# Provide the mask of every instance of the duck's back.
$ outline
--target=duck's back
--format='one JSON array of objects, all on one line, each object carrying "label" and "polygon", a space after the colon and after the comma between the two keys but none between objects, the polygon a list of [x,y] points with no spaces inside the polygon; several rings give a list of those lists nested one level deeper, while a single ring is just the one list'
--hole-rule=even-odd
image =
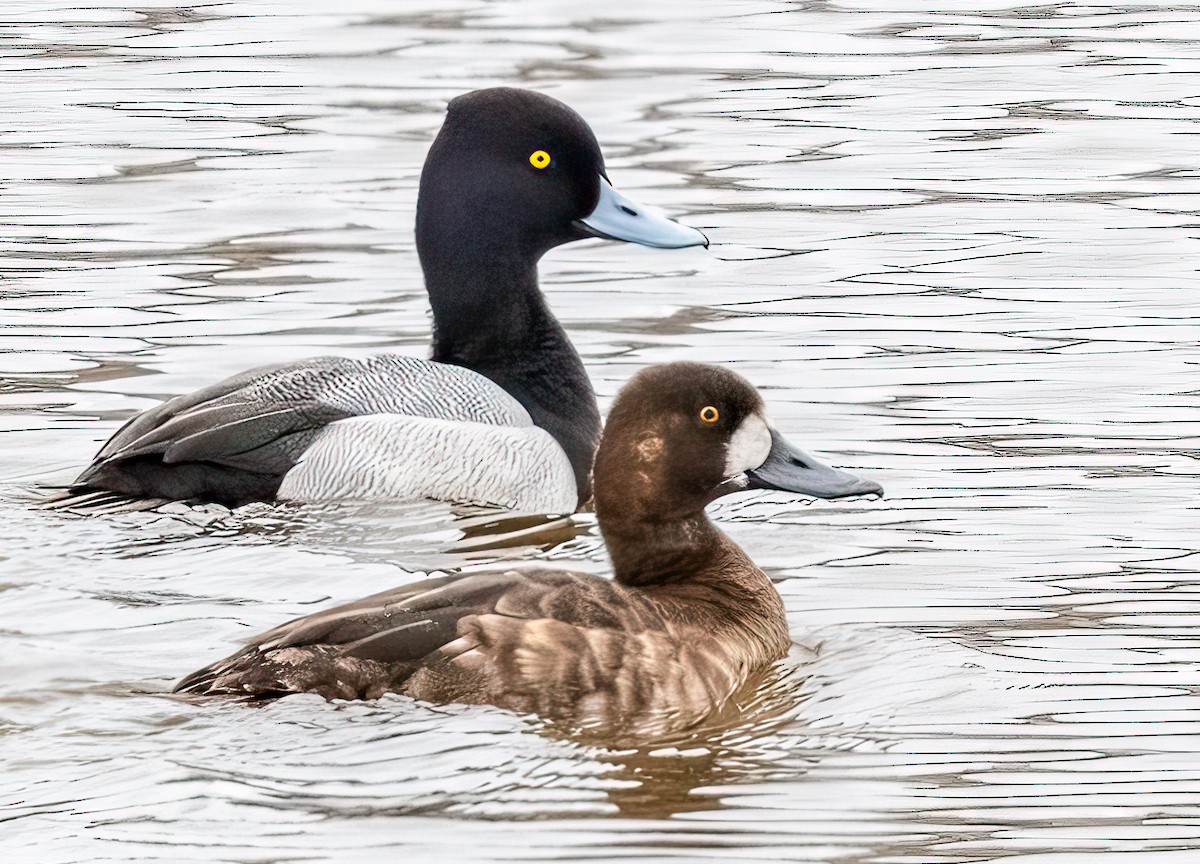
[{"label": "duck's back", "polygon": [[689,725],[712,713],[744,680],[749,669],[735,641],[723,641],[700,625],[675,622],[651,595],[595,576],[554,570],[524,570],[431,579],[296,620],[259,637],[241,651],[182,680],[176,691],[267,698],[308,691],[330,698],[371,698],[394,691],[433,702],[487,703],[538,714],[587,728],[661,732]]},{"label": "duck's back", "polygon": [[111,438],[75,483],[75,490],[105,489],[139,497],[185,500],[196,498],[234,504],[274,497],[284,478],[331,426],[348,419],[375,416],[412,416],[453,422],[519,428],[532,426],[528,413],[514,398],[482,375],[461,367],[387,353],[363,359],[324,357],[252,370],[184,396],[177,397],[134,417]]}]

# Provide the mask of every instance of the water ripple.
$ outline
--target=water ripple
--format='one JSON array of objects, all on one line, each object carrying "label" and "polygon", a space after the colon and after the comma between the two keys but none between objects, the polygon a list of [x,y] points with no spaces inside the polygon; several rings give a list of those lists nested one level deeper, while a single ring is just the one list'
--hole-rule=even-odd
[{"label": "water ripple", "polygon": [[[4,171],[0,181],[0,511],[0,646],[7,661],[0,691],[0,817],[9,859],[30,861],[548,860],[1191,864],[1200,845],[1196,493],[1196,148],[1199,7],[1152,4],[806,2],[653,0],[609,11],[550,0],[462,1],[434,11],[374,1],[122,6],[100,0],[67,10],[19,0],[0,9]],[[325,353],[426,352],[428,321],[411,232],[419,168],[447,97],[493,83],[535,86],[582,108],[603,142],[614,181],[705,229],[714,247],[668,254],[592,241],[554,251],[542,266],[548,296],[582,352],[603,403],[643,365],[684,358],[726,361],[762,387],[777,425],[839,464],[877,476],[890,492],[884,501],[810,505],[767,492],[722,501],[713,513],[768,571],[784,596],[797,651],[730,715],[682,740],[631,746],[580,740],[496,708],[431,707],[398,697],[337,706],[304,696],[261,707],[183,701],[166,694],[177,677],[285,618],[443,570],[534,558],[600,573],[608,566],[591,516],[550,525],[439,505],[212,508],[85,518],[33,509],[39,484],[65,482],[129,413],[250,366]]]}]

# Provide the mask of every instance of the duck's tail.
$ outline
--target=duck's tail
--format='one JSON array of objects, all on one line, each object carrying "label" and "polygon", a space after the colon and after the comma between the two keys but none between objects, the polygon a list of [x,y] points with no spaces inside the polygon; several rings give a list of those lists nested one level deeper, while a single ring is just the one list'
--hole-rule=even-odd
[{"label": "duck's tail", "polygon": [[106,515],[153,510],[171,501],[166,498],[143,498],[86,486],[73,486],[64,488],[58,487],[57,491],[34,505],[37,509],[67,512],[80,515]]}]

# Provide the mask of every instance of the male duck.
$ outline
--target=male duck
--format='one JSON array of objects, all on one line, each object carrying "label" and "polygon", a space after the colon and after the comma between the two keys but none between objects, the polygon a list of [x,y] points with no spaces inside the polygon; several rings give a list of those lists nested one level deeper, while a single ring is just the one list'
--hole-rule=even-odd
[{"label": "male duck", "polygon": [[649,735],[670,733],[695,724],[717,709],[755,672],[786,654],[789,640],[783,604],[771,581],[740,548],[707,519],[705,505],[721,495],[748,488],[780,489],[828,498],[883,493],[879,485],[829,467],[794,449],[768,425],[758,392],[742,378],[716,366],[676,363],[643,370],[621,391],[611,411],[594,468],[596,514],[613,564],[614,580],[550,568],[437,577],[298,619],[258,637],[246,648],[181,680],[175,691],[267,698],[308,691],[330,698],[372,698],[391,691],[434,702],[486,703],[538,714],[588,730]]},{"label": "male duck", "polygon": [[610,186],[598,142],[584,120],[563,103],[533,91],[495,87],[454,98],[421,173],[415,237],[435,322],[432,361],[386,353],[360,360],[329,356],[251,370],[136,415],[112,437],[71,487],[68,501],[102,500],[113,492],[144,499],[213,501],[234,506],[261,499],[320,500],[343,498],[437,499],[483,503],[541,512],[571,512],[590,498],[590,471],[601,428],[595,397],[581,360],[538,289],[537,262],[552,247],[592,236],[667,248],[708,245],[704,235],[624,198]]}]

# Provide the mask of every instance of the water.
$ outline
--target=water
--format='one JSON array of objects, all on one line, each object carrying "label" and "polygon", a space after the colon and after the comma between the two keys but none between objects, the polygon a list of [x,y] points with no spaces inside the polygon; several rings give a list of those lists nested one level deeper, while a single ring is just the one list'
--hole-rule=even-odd
[{"label": "water", "polygon": [[[1200,6],[1120,4],[685,2],[237,2],[189,6],[85,0],[66,6],[8,0],[0,11],[0,588],[0,815],[6,862],[295,861],[770,860],[904,864],[1170,864],[1195,861],[1200,841],[1200,594],[1197,590],[1197,256]],[[260,708],[167,698],[175,679],[286,618],[448,568],[515,557],[605,572],[591,521],[495,550],[495,530],[440,505],[177,511],[86,519],[31,509],[38,484],[66,482],[129,413],[253,365],[325,353],[425,352],[429,325],[411,234],[418,170],[448,97],[500,83],[537,87],[578,107],[596,128],[618,187],[707,231],[714,248],[666,252],[591,242],[556,250],[543,264],[546,292],[584,356],[603,403],[643,365],[682,358],[725,361],[763,388],[777,424],[796,442],[885,484],[884,501],[809,505],[766,492],[726,500],[715,515],[778,581],[799,655],[736,719],[676,747],[623,750],[572,740],[497,708],[429,707],[400,698],[336,706],[303,696]]]}]

